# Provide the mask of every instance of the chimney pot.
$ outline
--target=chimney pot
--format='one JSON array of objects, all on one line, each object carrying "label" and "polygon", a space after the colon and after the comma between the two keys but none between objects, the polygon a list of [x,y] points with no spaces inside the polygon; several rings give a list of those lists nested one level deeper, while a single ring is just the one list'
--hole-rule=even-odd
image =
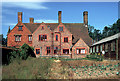
[{"label": "chimney pot", "polygon": [[18,12],[18,22],[22,22],[22,12]]},{"label": "chimney pot", "polygon": [[30,23],[34,24],[32,23],[34,23],[34,18],[30,18]]}]

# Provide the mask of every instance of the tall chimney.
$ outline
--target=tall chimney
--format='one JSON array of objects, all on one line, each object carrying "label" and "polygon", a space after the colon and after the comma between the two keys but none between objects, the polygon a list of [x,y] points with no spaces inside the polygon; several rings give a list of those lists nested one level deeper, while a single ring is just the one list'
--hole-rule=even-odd
[{"label": "tall chimney", "polygon": [[29,18],[31,24],[32,23],[33,25],[34,21],[34,18]]},{"label": "tall chimney", "polygon": [[84,19],[84,24],[87,25],[88,25],[88,11],[84,11],[83,13]]},{"label": "tall chimney", "polygon": [[58,23],[61,23],[61,15],[62,11],[58,11]]},{"label": "tall chimney", "polygon": [[18,12],[18,22],[22,22],[22,12]]}]

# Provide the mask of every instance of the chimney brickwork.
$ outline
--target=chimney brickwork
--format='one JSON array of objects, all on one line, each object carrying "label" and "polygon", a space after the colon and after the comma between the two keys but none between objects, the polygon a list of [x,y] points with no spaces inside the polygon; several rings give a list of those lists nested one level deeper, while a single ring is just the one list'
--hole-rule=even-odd
[{"label": "chimney brickwork", "polygon": [[18,12],[18,22],[22,22],[22,12]]},{"label": "chimney brickwork", "polygon": [[34,23],[34,18],[30,18],[30,23]]},{"label": "chimney brickwork", "polygon": [[61,21],[61,17],[62,11],[58,11],[58,23],[59,23],[63,22]]},{"label": "chimney brickwork", "polygon": [[82,20],[84,20],[84,24],[87,25],[88,25],[88,12],[86,11],[83,12],[84,19]]}]

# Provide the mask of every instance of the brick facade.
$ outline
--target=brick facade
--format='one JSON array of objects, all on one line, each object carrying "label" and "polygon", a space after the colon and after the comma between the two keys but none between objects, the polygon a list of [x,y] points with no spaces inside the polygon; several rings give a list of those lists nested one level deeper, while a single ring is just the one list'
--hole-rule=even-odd
[{"label": "brick facade", "polygon": [[[7,46],[10,47],[8,46],[14,47],[12,46],[18,47],[22,46],[24,43],[29,44],[27,45],[32,46],[32,42],[29,42],[28,37],[28,35],[32,35],[32,34],[29,30],[29,28],[28,30],[22,22],[19,22],[11,31],[7,36]],[[15,35],[21,35],[21,41],[15,41]],[[18,25],[23,26],[22,29],[23,30],[19,30],[18,26],[20,26]]]},{"label": "brick facade", "polygon": [[[78,57],[83,57],[81,58],[86,57],[87,54],[88,56],[89,52],[89,46],[80,38],[76,44],[72,47],[72,56],[73,56],[77,55],[75,54],[80,55],[82,55]],[[79,53],[79,54],[77,54],[77,50],[78,49],[85,49],[85,53],[83,54]],[[77,57],[75,57],[75,58],[76,58]]]},{"label": "brick facade", "polygon": [[[76,50],[77,48],[86,48],[84,49],[78,49],[79,51],[84,52],[85,50],[85,54],[80,54],[77,57],[81,57],[82,58],[89,54],[89,47],[92,43],[92,39],[89,37],[87,25],[88,21],[88,12],[84,12],[84,23],[62,23],[61,16],[62,12],[60,10],[58,13],[58,23],[43,23],[45,22],[39,23],[34,23],[34,18],[30,18],[30,23],[22,23],[22,12],[18,12],[18,24],[7,34],[8,38],[7,45],[13,47],[11,46],[19,47],[23,45],[25,43],[29,45],[30,46],[34,47],[35,50],[34,50],[36,57],[50,55],[55,55],[59,54],[62,55],[66,55],[70,56],[70,54],[74,55],[73,57],[77,58],[76,57]],[[15,41],[15,36],[17,35],[21,36],[21,41]],[[33,36],[32,37],[32,41],[31,42],[27,41],[29,40],[29,35]],[[19,30],[19,26],[22,26],[22,30]],[[80,41],[77,41],[78,40]]]}]

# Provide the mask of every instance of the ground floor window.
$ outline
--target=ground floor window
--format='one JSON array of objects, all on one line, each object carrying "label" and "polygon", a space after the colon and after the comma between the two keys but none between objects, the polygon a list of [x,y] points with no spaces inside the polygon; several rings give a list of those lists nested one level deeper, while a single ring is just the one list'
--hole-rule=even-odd
[{"label": "ground floor window", "polygon": [[54,47],[54,54],[57,54],[58,50],[58,47]]},{"label": "ground floor window", "polygon": [[36,54],[40,54],[40,49],[37,48],[36,50]]},{"label": "ground floor window", "polygon": [[47,51],[47,54],[51,53],[50,52],[50,47],[46,47]]},{"label": "ground floor window", "polygon": [[65,54],[69,54],[69,49],[63,49],[63,53]]},{"label": "ground floor window", "polygon": [[85,48],[77,48],[76,53],[79,54],[85,54]]}]

